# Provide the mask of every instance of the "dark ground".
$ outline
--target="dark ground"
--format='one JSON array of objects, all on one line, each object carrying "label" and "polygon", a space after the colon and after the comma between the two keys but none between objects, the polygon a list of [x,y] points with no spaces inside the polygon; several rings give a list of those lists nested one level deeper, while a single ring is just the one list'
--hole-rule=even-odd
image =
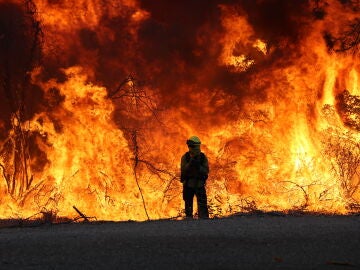
[{"label": "dark ground", "polygon": [[105,222],[66,224],[56,225],[52,224],[30,227],[0,227],[0,269],[360,269],[360,216],[325,216],[303,215],[299,216],[283,215],[244,215],[220,219],[198,220],[164,220],[145,222]]}]

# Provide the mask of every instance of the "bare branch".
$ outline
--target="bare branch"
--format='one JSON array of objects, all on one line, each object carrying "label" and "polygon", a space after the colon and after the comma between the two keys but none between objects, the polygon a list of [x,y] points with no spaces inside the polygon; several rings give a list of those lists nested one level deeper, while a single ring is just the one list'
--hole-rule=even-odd
[{"label": "bare branch", "polygon": [[350,133],[343,134],[339,133],[337,134],[333,134],[328,140],[324,142],[324,156],[329,160],[332,167],[332,172],[339,180],[341,188],[342,188],[347,199],[354,201],[354,194],[359,191],[360,187],[360,179],[359,175],[360,169],[360,143],[353,139]]},{"label": "bare branch", "polygon": [[[109,98],[114,99],[120,98],[126,95],[127,93],[127,91],[123,89],[124,86],[130,82],[134,81],[133,77],[130,75],[129,74],[127,78],[126,78],[121,82],[120,83],[117,88],[109,93],[108,96]],[[120,95],[117,95],[118,94]]]},{"label": "bare branch", "polygon": [[144,210],[148,220],[150,220],[147,210],[145,201],[141,188],[139,184],[137,173],[137,169],[139,162],[139,149],[137,139],[137,131],[135,130],[132,135],[132,140],[134,148],[133,150],[134,156],[134,160],[133,171],[136,183],[140,194],[142,199]]},{"label": "bare branch", "polygon": [[351,51],[355,53],[359,52],[360,40],[360,18],[358,18],[346,27],[341,35],[342,36],[335,37],[330,33],[328,32],[324,34],[324,38],[326,42],[329,49],[334,51],[337,52],[344,52]]},{"label": "bare branch", "polygon": [[305,200],[303,204],[299,207],[297,208],[302,209],[304,209],[308,207],[309,203],[309,196],[306,190],[305,191],[305,187],[311,186],[311,184],[309,185],[299,185],[299,184],[292,181],[281,181],[281,183],[288,183],[292,184],[298,188],[301,189],[304,194],[304,200]]}]

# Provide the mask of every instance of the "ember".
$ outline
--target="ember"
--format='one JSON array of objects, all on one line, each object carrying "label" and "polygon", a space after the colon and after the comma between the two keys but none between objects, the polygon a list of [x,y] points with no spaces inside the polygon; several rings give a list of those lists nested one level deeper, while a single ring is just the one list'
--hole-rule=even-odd
[{"label": "ember", "polygon": [[183,208],[179,175],[181,154],[186,150],[185,140],[191,135],[198,134],[204,143],[202,149],[209,159],[211,169],[207,185],[210,213],[212,217],[253,210],[286,212],[297,210],[327,213],[347,213],[360,210],[360,137],[359,40],[360,32],[359,1],[320,0],[226,1],[108,0],[57,1],[53,0],[0,0],[0,202],[0,218],[26,218],[41,213],[50,213],[54,216],[76,218],[73,204],[89,216],[101,220],[141,220],[179,217]]}]

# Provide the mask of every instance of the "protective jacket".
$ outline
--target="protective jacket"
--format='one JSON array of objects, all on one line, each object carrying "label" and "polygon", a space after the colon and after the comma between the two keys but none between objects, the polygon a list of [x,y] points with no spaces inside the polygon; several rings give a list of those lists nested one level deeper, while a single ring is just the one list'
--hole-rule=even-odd
[{"label": "protective jacket", "polygon": [[190,152],[186,152],[181,159],[181,182],[188,187],[193,188],[199,188],[204,186],[208,177],[209,171],[208,159],[205,154],[201,152],[197,155],[191,158]]}]

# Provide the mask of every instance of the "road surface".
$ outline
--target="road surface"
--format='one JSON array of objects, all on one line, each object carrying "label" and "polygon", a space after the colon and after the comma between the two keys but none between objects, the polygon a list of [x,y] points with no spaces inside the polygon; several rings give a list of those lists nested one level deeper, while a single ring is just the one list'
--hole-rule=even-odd
[{"label": "road surface", "polygon": [[105,222],[66,224],[57,225],[49,224],[33,227],[0,228],[0,269],[360,269],[360,216],[305,216],[244,215],[220,219],[198,220],[164,220],[144,222]]}]

